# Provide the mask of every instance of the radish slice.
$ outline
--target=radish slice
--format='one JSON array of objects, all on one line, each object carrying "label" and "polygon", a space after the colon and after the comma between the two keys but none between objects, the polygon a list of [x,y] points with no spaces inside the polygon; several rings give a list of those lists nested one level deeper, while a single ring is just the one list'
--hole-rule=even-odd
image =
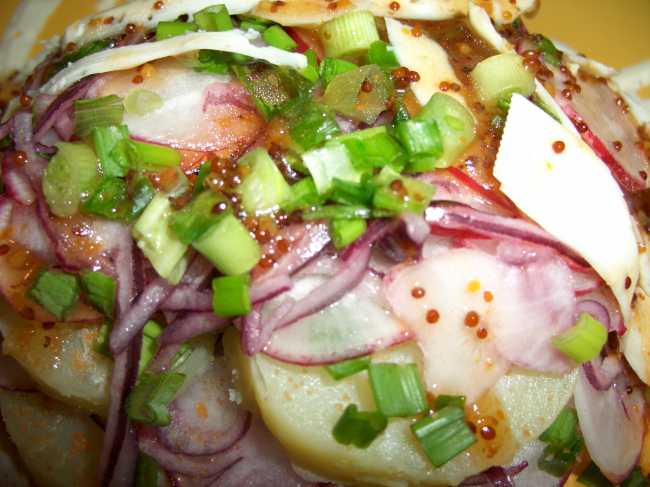
[{"label": "radish slice", "polygon": [[576,384],[575,402],[581,430],[591,458],[610,481],[616,484],[624,480],[635,466],[641,451],[645,427],[644,420],[644,402],[642,393],[638,388],[628,392],[626,378],[622,373],[608,390],[598,391],[591,384],[585,372],[581,370]]},{"label": "radish slice", "polygon": [[[98,83],[96,94],[100,96],[115,94],[125,97],[134,90],[147,90],[160,95],[162,106],[144,115],[125,112],[124,121],[133,137],[178,148],[200,151],[240,150],[249,145],[263,127],[264,123],[249,95],[241,85],[227,76],[199,73],[175,60],[164,60],[148,65],[148,70],[141,70],[144,75],[135,70],[119,71],[104,75]],[[133,84],[133,78],[138,75],[145,78],[141,84]]]},{"label": "radish slice", "polygon": [[232,446],[244,433],[248,415],[229,399],[230,381],[230,371],[221,360],[214,364],[186,388],[181,395],[174,400],[171,407],[172,421],[170,425],[160,430],[159,436],[164,445],[172,451],[192,455],[200,455],[215,454]]},{"label": "radish slice", "polygon": [[[265,350],[267,354],[285,362],[312,365],[330,363],[366,354],[401,342],[409,338],[409,334],[402,324],[391,314],[381,295],[381,279],[371,273],[366,273],[361,282],[337,301],[319,312],[309,315],[288,326],[274,332]],[[327,258],[322,258],[297,276],[292,289],[266,304],[262,311],[262,316],[268,316],[288,301],[300,302],[329,280],[332,274],[338,272],[338,265]]]},{"label": "radish slice", "polygon": [[397,267],[386,279],[384,292],[395,314],[407,323],[415,335],[424,356],[426,387],[434,394],[464,394],[469,402],[473,402],[494,385],[500,377],[506,373],[512,363],[536,370],[550,372],[567,372],[571,364],[551,345],[550,338],[571,326],[574,308],[573,288],[570,271],[560,259],[544,259],[516,266],[505,264],[493,256],[479,250],[467,249],[454,249],[439,253],[416,264]]}]

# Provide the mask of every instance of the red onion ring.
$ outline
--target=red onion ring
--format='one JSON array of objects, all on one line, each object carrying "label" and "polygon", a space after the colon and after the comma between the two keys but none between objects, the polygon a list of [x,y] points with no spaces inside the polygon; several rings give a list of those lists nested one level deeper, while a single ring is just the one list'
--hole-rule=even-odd
[{"label": "red onion ring", "polygon": [[166,345],[179,344],[198,336],[223,329],[230,324],[231,320],[217,316],[211,312],[203,312],[189,313],[176,320],[165,328],[160,340],[162,345]]}]

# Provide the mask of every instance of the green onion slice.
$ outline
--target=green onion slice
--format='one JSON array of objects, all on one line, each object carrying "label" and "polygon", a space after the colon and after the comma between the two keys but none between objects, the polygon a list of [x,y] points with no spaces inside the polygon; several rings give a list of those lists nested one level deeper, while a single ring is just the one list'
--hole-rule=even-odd
[{"label": "green onion slice", "polygon": [[114,278],[100,271],[83,271],[80,276],[80,280],[81,286],[89,302],[96,308],[109,318],[113,318],[115,297],[116,296],[117,284]]},{"label": "green onion slice", "polygon": [[292,51],[297,48],[297,44],[285,30],[280,25],[273,25],[265,30],[262,34],[262,37],[267,44],[276,48],[288,51]]},{"label": "green onion slice", "polygon": [[91,130],[91,134],[96,152],[99,158],[102,170],[104,176],[113,177],[124,177],[128,172],[131,165],[129,157],[129,137],[128,128],[124,125],[114,126],[95,127]]},{"label": "green onion slice", "polygon": [[221,4],[218,5],[210,6],[194,14],[193,19],[194,23],[201,29],[207,31],[225,31],[232,30],[234,27],[233,23],[226,6]]},{"label": "green onion slice", "polygon": [[136,470],[135,487],[158,487],[159,483],[159,475],[162,473],[160,468],[154,459],[143,453],[139,453]]},{"label": "green onion slice", "polygon": [[582,473],[577,479],[580,483],[585,485],[587,487],[612,487],[613,485],[602,473],[595,463],[592,462]]},{"label": "green onion slice", "polygon": [[77,303],[79,295],[79,285],[76,276],[64,272],[52,270],[48,270],[40,273],[31,287],[28,292],[28,296],[39,304],[50,313],[59,319],[63,319],[68,311]]},{"label": "green onion slice", "polygon": [[332,57],[355,56],[368,50],[372,43],[379,40],[379,34],[375,22],[374,15],[368,11],[351,11],[322,24],[320,28],[320,35],[327,56]]},{"label": "green onion slice", "polygon": [[345,410],[334,427],[332,433],[337,442],[344,445],[353,445],[359,448],[367,448],[385,429],[388,423],[387,419],[381,413],[375,412],[360,412],[355,404],[350,404]]},{"label": "green onion slice", "polygon": [[75,120],[75,133],[80,137],[84,137],[90,134],[91,130],[95,127],[102,127],[122,124],[124,109],[123,103],[121,98],[115,95],[111,95],[99,98],[78,100],[74,102]]},{"label": "green onion slice", "polygon": [[336,381],[356,374],[367,369],[371,362],[371,358],[369,356],[365,356],[347,360],[325,366],[327,371]]},{"label": "green onion slice", "polygon": [[320,75],[325,85],[328,85],[337,75],[358,69],[357,65],[351,62],[342,59],[326,58],[321,62],[320,69]]},{"label": "green onion slice", "polygon": [[111,219],[119,219],[125,216],[128,210],[127,203],[128,194],[126,182],[122,178],[106,177],[101,180],[98,186],[90,197],[82,206],[82,210],[87,213],[96,215]]},{"label": "green onion slice", "polygon": [[127,113],[138,116],[144,116],[157,110],[163,105],[163,100],[161,96],[150,90],[149,90],[139,88],[131,90],[124,100],[125,109]]},{"label": "green onion slice", "polygon": [[368,371],[374,399],[378,409],[386,417],[407,417],[416,415],[426,410],[428,406],[424,389],[420,377],[420,373],[416,364],[375,363],[369,366]]},{"label": "green onion slice", "polygon": [[464,409],[466,400],[465,396],[440,395],[436,397],[434,404],[434,408],[436,411],[444,408],[448,406],[456,407],[460,409]]},{"label": "green onion slice", "polygon": [[248,314],[252,308],[249,293],[249,279],[247,275],[241,275],[237,276],[225,276],[216,278],[212,281],[213,299],[213,311],[217,316],[226,317],[242,316]]},{"label": "green onion slice", "polygon": [[553,345],[563,353],[578,363],[584,363],[590,361],[598,355],[607,341],[607,329],[604,325],[587,313],[582,313],[579,317],[575,325],[564,333],[552,339]]},{"label": "green onion slice", "polygon": [[210,191],[206,191],[202,193],[183,209],[173,214],[170,219],[170,226],[181,242],[189,245],[204,234],[223,217],[223,214],[217,214],[213,213],[214,207],[219,203],[225,201],[223,196]]},{"label": "green onion slice", "polygon": [[162,21],[158,23],[156,30],[156,39],[159,41],[186,34],[190,32],[194,32],[198,30],[198,26],[194,23],[175,21]]},{"label": "green onion slice", "polygon": [[185,380],[185,374],[171,372],[156,374],[144,371],[141,375],[138,382],[127,398],[125,405],[125,409],[129,419],[154,426],[168,426],[171,421],[171,416],[168,408],[177,393],[181,388]]},{"label": "green onion slice", "polygon": [[355,241],[364,234],[367,228],[366,220],[360,219],[335,219],[330,222],[329,230],[332,240],[336,249],[340,250],[346,247]]}]

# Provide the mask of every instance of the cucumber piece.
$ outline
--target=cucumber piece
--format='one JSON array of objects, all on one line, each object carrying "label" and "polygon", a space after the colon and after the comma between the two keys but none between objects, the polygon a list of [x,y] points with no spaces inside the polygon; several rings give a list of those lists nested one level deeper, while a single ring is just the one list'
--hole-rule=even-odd
[{"label": "cucumber piece", "polygon": [[247,212],[259,215],[275,211],[289,199],[291,195],[290,186],[285,180],[283,175],[267,152],[261,148],[257,148],[241,157],[238,164],[249,166],[250,171],[238,188],[238,192],[242,197],[243,206]]},{"label": "cucumber piece", "polygon": [[151,201],[134,226],[132,232],[138,246],[149,260],[158,274],[173,284],[178,284],[187,266],[187,262],[184,258],[188,246],[184,244],[179,240],[171,229],[169,223],[173,212],[169,200],[158,193]]},{"label": "cucumber piece", "polygon": [[513,93],[518,93],[526,97],[531,96],[535,89],[535,79],[532,73],[525,69],[522,58],[514,53],[505,53],[490,57],[478,63],[470,74],[472,80],[483,103],[490,108],[495,108],[500,101],[507,101]]},{"label": "cucumber piece", "polygon": [[232,214],[227,214],[215,225],[192,244],[194,248],[215,265],[220,272],[227,275],[236,275],[248,272],[257,264],[261,257],[261,250],[259,244],[252,237],[244,225]]}]

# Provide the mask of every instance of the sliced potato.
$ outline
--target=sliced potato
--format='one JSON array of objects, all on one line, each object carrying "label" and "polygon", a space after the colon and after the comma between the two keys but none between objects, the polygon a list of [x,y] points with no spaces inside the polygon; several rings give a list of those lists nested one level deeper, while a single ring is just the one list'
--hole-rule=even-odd
[{"label": "sliced potato", "polygon": [[[338,444],[332,437],[332,428],[348,404],[355,403],[363,410],[375,410],[366,372],[335,382],[322,367],[303,367],[282,363],[260,353],[251,358],[242,353],[237,333],[230,329],[224,339],[224,348],[232,365],[237,369],[241,390],[246,403],[255,402],[268,427],[287,450],[293,463],[316,474],[359,485],[393,486],[457,484],[468,476],[494,465],[509,464],[520,446],[536,438],[554,419],[571,397],[575,380],[575,373],[561,378],[514,372],[502,379],[490,394],[468,409],[468,419],[479,427],[486,424],[497,428],[497,439],[490,442],[481,439],[470,449],[437,470],[431,466],[410,432],[410,419],[392,419],[387,429],[365,450]],[[376,354],[372,360],[398,362],[421,362],[420,352],[414,344],[407,344]]]},{"label": "sliced potato", "polygon": [[0,485],[7,487],[30,487],[29,479],[24,471],[24,467],[16,449],[11,441],[5,428],[4,423],[0,417]]},{"label": "sliced potato", "polygon": [[39,487],[94,487],[96,483],[96,476],[103,439],[103,433],[100,427],[87,416],[67,406],[39,393],[23,393],[0,391],[0,409],[9,433],[33,479]]},{"label": "sliced potato", "polygon": [[89,325],[59,324],[46,328],[41,323],[22,321],[8,327],[3,345],[4,353],[16,359],[43,389],[54,397],[70,405],[87,409],[104,416],[108,403],[108,392],[112,363],[110,359],[94,351],[93,347],[100,325]]}]

